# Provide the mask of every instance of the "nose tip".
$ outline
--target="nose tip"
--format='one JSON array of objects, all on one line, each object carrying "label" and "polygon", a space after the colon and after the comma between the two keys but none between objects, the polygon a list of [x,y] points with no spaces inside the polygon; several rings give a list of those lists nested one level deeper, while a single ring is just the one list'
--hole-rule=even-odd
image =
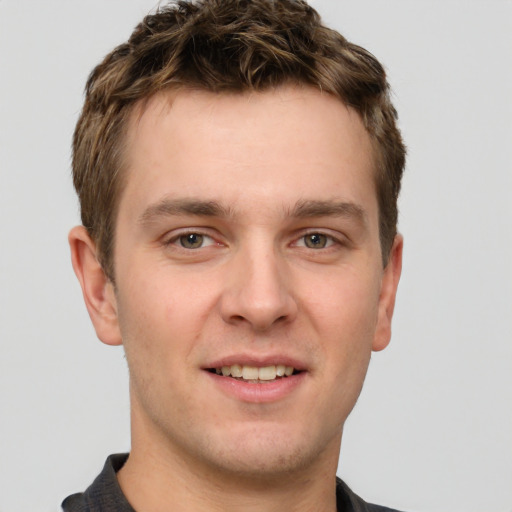
[{"label": "nose tip", "polygon": [[258,300],[253,301],[239,302],[238,313],[228,315],[227,319],[229,323],[237,323],[246,322],[250,324],[255,331],[266,331],[276,324],[286,322],[291,316],[281,304],[267,302],[263,302]]},{"label": "nose tip", "polygon": [[251,257],[242,258],[230,268],[230,275],[223,294],[221,307],[223,319],[228,323],[242,323],[249,324],[254,331],[265,331],[279,324],[283,324],[290,321],[295,317],[297,310],[297,305],[290,288],[286,270],[279,267],[277,259],[274,255],[267,255],[261,258]]}]

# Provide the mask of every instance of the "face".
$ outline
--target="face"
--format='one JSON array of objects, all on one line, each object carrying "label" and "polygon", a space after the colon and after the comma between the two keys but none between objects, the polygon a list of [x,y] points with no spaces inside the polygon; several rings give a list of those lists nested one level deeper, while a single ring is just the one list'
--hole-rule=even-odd
[{"label": "face", "polygon": [[270,92],[227,95],[185,90],[158,95],[133,116],[129,135],[128,168],[117,220],[114,258],[116,289],[112,296],[119,339],[124,344],[130,372],[134,446],[158,446],[158,450],[201,466],[239,474],[273,474],[327,463],[336,465],[343,424],[360,393],[372,349],[379,350],[389,342],[389,327],[399,270],[400,246],[395,244],[389,265],[383,270],[379,241],[377,207],[370,140],[358,115],[335,98],[308,88],[284,87]]}]

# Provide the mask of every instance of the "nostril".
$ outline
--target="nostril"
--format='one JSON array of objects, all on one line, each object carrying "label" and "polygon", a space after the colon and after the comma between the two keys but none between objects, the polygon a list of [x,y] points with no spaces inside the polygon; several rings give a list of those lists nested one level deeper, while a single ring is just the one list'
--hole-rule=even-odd
[{"label": "nostril", "polygon": [[297,309],[297,305],[293,297],[279,285],[278,278],[274,276],[271,283],[263,275],[260,279],[255,276],[249,284],[243,280],[235,286],[228,286],[221,298],[220,311],[225,322],[234,325],[242,325],[246,323],[252,326],[255,331],[267,331],[277,324],[281,326],[294,319]]}]

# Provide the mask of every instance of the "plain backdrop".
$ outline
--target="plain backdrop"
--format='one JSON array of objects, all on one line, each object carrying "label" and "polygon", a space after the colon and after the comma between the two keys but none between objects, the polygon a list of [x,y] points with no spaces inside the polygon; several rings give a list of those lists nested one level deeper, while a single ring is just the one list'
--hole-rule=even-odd
[{"label": "plain backdrop", "polygon": [[[400,207],[400,228],[405,237],[405,261],[390,348],[373,356],[365,389],[345,429],[339,473],[364,499],[413,512],[512,512],[512,2],[505,0],[313,0],[327,24],[373,52],[386,65],[409,154]],[[135,24],[156,4],[153,0],[0,0],[0,512],[55,512],[66,495],[83,490],[100,471],[107,454],[129,450],[129,408],[126,365],[121,347],[111,348],[96,341],[70,263],[66,237],[70,227],[78,222],[78,208],[70,177],[70,139],[83,99],[83,88],[89,71],[110,49],[127,38]]]}]

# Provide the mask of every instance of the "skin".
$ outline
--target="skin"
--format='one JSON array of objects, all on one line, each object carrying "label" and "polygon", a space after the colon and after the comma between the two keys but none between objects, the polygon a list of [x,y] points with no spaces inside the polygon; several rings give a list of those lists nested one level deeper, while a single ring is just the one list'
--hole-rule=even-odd
[{"label": "skin", "polygon": [[[97,336],[108,345],[124,344],[129,367],[132,423],[132,452],[118,477],[127,498],[139,511],[183,510],[335,510],[335,477],[343,426],[360,393],[372,350],[383,350],[390,340],[392,315],[401,268],[402,238],[396,236],[387,266],[383,269],[378,229],[378,214],[370,139],[358,115],[334,97],[310,88],[286,86],[269,92],[231,95],[188,90],[160,93],[134,111],[129,129],[126,180],[118,212],[114,258],[116,289],[97,263],[95,246],[82,226],[70,231],[72,259]],[[263,361],[289,358],[303,369],[291,390],[253,400],[229,393],[210,372],[205,367],[232,358]],[[195,241],[197,248],[186,246],[187,240]]]}]

